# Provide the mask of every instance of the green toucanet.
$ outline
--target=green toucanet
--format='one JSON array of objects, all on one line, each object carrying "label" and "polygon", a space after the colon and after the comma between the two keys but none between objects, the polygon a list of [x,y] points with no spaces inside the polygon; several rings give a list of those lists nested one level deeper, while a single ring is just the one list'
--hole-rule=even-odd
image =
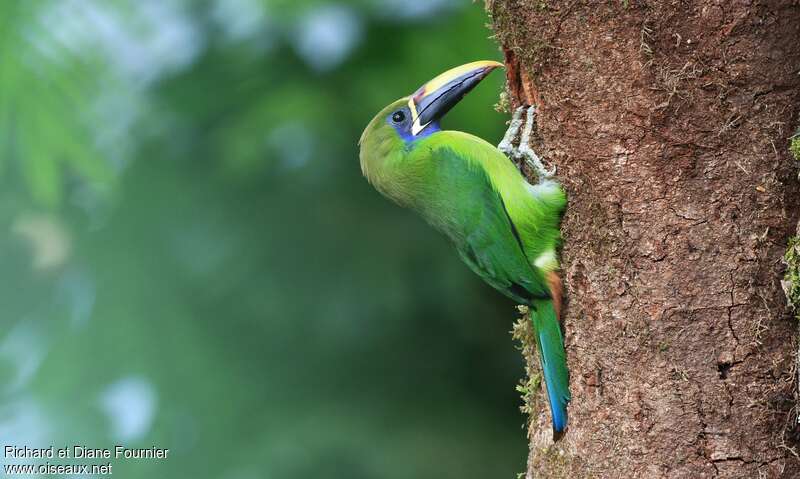
[{"label": "green toucanet", "polygon": [[[440,130],[439,120],[467,93],[495,68],[502,65],[496,62],[480,61],[454,68],[433,79],[410,96],[397,100],[381,110],[367,126],[360,140],[360,163],[364,175],[379,192],[400,205],[415,210],[432,226],[446,235],[454,244],[462,260],[485,281],[508,297],[529,307],[541,360],[551,410],[554,438],[560,438],[567,425],[567,404],[570,400],[568,371],[559,320],[561,297],[557,251],[560,240],[560,221],[567,198],[558,183],[548,178],[551,173],[539,168],[539,184],[531,185],[500,149],[477,137],[463,132]],[[540,161],[528,146],[532,107],[520,146],[521,153],[541,167]],[[519,128],[520,119],[516,116],[503,143],[508,143]]]}]

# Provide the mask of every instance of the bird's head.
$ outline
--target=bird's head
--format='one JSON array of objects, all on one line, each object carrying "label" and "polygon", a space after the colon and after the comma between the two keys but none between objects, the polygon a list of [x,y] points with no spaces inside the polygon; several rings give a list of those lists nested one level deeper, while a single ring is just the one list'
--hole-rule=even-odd
[{"label": "bird's head", "polygon": [[477,61],[454,68],[441,74],[425,84],[410,96],[402,98],[385,107],[373,118],[364,131],[359,142],[362,172],[374,185],[379,186],[384,165],[402,159],[403,154],[411,148],[416,141],[440,130],[439,121],[445,114],[494,69],[504,65],[494,61]]}]

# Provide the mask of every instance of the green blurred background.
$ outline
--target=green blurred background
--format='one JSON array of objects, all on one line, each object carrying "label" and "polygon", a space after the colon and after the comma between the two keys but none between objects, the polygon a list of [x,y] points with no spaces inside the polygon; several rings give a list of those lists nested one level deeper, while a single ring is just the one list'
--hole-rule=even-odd
[{"label": "green blurred background", "polygon": [[[383,200],[361,177],[356,143],[364,126],[380,108],[448,68],[473,60],[499,58],[482,4],[463,0],[365,0],[346,3],[272,0],[165,1],[13,0],[0,2],[0,268],[2,317],[0,336],[0,443],[23,446],[169,447],[169,460],[112,461],[115,478],[511,478],[524,468],[526,445],[515,384],[524,370],[509,333],[515,313],[512,305],[471,274],[444,240],[415,216]],[[502,86],[502,73],[493,74],[447,117],[443,126],[469,131],[497,143],[506,117],[492,110]]]}]

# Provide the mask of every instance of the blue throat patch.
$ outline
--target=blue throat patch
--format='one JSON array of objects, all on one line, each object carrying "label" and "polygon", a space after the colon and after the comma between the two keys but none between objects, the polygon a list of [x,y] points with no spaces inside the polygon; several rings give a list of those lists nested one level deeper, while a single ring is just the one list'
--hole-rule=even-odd
[{"label": "blue throat patch", "polygon": [[416,137],[410,132],[410,126],[402,127],[393,125],[399,136],[403,139],[407,146],[422,138],[424,138],[436,132],[441,131],[440,125],[438,121],[433,121],[426,126]]}]

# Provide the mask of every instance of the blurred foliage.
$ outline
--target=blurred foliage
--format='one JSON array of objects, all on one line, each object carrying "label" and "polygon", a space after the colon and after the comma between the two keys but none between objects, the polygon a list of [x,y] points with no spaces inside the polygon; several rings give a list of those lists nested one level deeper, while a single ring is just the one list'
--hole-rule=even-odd
[{"label": "blurred foliage", "polygon": [[[112,462],[118,477],[335,478],[511,477],[523,468],[526,446],[514,385],[523,370],[508,333],[514,317],[513,306],[471,275],[446,242],[414,216],[379,197],[360,176],[356,143],[364,126],[379,109],[449,67],[477,59],[498,58],[481,5],[452,0],[412,3],[395,0],[367,0],[344,3],[257,0],[104,2],[98,0],[0,2],[0,218],[7,234],[1,236],[3,331],[0,341],[0,438],[3,444],[169,447],[169,460]],[[504,118],[492,110],[503,80],[496,72],[448,116],[443,126],[467,130],[496,143],[502,133]]]},{"label": "blurred foliage", "polygon": [[0,37],[4,53],[0,58],[0,162],[3,168],[17,170],[33,198],[39,203],[48,206],[55,206],[61,199],[64,180],[67,172],[79,175],[88,183],[106,184],[111,178],[110,166],[103,160],[94,146],[87,108],[99,86],[101,66],[89,54],[79,58],[48,29],[48,22],[56,20],[45,18],[36,2],[13,1],[0,4]]}]

